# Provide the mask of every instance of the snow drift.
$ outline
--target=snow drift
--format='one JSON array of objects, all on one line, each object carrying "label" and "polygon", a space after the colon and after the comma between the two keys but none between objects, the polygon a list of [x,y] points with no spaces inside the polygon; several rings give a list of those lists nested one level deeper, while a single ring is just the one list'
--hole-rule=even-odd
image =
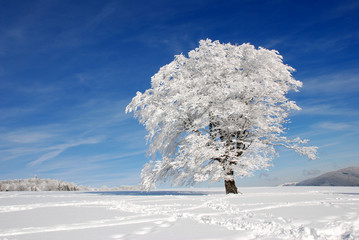
[{"label": "snow drift", "polygon": [[187,239],[196,240],[213,240],[217,239],[236,240],[262,240],[266,239],[287,240],[350,240],[359,239],[359,188],[355,187],[264,187],[260,188],[241,188],[242,195],[225,195],[223,189],[189,190],[182,190],[154,191],[149,193],[131,192],[0,192],[0,240],[64,240],[76,240],[80,239],[93,240],[141,240],[160,240],[164,239],[179,240]]}]

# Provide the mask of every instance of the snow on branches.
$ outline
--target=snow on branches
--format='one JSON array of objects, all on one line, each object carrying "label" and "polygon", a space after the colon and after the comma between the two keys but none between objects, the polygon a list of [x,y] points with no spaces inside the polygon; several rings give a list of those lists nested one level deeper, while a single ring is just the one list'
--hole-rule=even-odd
[{"label": "snow on branches", "polygon": [[59,180],[51,179],[41,179],[37,177],[33,177],[35,178],[26,179],[8,180],[1,180],[0,183],[0,191],[75,191],[88,190],[90,189],[82,186],[78,186],[74,183],[64,182]]},{"label": "snow on branches", "polygon": [[146,191],[153,187],[156,182],[171,180],[175,184],[181,185],[186,184],[191,185],[197,182],[226,180],[233,181],[236,176],[248,176],[255,170],[266,168],[270,165],[271,160],[276,156],[276,146],[283,146],[291,149],[312,159],[316,158],[316,147],[304,147],[305,141],[298,138],[291,140],[280,135],[284,133],[284,126],[291,111],[300,109],[294,101],[290,101],[285,95],[291,90],[297,91],[303,84],[292,77],[293,68],[283,63],[282,58],[277,51],[260,48],[256,49],[253,45],[247,44],[237,45],[225,44],[207,39],[200,41],[199,47],[189,52],[188,57],[183,55],[177,55],[172,62],[164,66],[151,79],[152,87],[143,93],[138,92],[127,107],[125,112],[133,112],[148,132],[147,138],[150,144],[148,153],[155,159],[158,154],[161,160],[155,160],[148,162],[142,171],[142,186]]}]

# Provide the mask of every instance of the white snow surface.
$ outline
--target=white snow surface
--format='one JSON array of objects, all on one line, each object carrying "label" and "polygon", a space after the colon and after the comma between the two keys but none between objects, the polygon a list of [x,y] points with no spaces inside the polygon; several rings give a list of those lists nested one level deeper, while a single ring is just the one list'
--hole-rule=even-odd
[{"label": "white snow surface", "polygon": [[221,239],[359,239],[359,187],[263,187],[261,188],[240,188],[242,194],[234,195],[225,195],[223,189],[211,189],[161,190],[145,193],[134,191],[100,192],[0,192],[0,240],[45,239],[60,240],[81,239],[115,239],[119,240],[132,239],[206,239],[210,240]]}]

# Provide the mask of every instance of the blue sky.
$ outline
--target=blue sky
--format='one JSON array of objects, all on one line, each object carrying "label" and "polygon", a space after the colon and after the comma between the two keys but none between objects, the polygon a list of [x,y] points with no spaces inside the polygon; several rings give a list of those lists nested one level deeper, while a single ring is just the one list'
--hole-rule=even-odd
[{"label": "blue sky", "polygon": [[42,178],[54,178],[85,185],[98,187],[103,185],[114,186],[138,184],[141,167],[148,161],[146,154],[145,130],[131,114],[125,115],[125,108],[137,91],[143,91],[150,87],[150,77],[156,73],[160,67],[171,62],[175,54],[186,53],[197,46],[200,39],[208,38],[227,43],[248,43],[279,51],[284,58],[284,62],[297,70],[293,76],[305,84],[300,92],[289,95],[303,110],[292,115],[286,136],[309,138],[312,144],[319,147],[319,160],[312,161],[283,149],[279,150],[280,156],[273,161],[274,166],[267,171],[259,171],[251,178],[237,179],[238,186],[264,186],[305,179],[338,168],[359,165],[359,57],[359,1],[287,1],[283,0],[263,1],[249,0],[239,1],[124,1],[9,0],[0,0],[0,179],[28,178],[36,175]]}]

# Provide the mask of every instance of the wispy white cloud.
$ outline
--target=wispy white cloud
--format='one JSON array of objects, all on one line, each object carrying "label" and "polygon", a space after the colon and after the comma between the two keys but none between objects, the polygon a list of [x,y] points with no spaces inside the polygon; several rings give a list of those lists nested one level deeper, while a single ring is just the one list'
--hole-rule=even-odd
[{"label": "wispy white cloud", "polygon": [[57,156],[62,153],[62,152],[66,150],[64,149],[57,149],[59,150],[52,151],[48,153],[44,154],[39,158],[34,161],[31,162],[27,165],[32,167],[39,164],[45,161],[53,158]]},{"label": "wispy white cloud", "polygon": [[325,37],[313,39],[310,41],[303,41],[296,43],[304,52],[308,52],[309,53],[314,51],[316,52],[320,52],[329,51],[334,54],[336,53],[340,54],[344,49],[346,49],[351,46],[354,42],[358,42],[359,40],[359,31],[353,31],[353,32],[345,34],[337,35],[329,37]]},{"label": "wispy white cloud", "polygon": [[1,109],[0,107],[0,119],[3,121],[10,119],[10,120],[16,118],[21,118],[27,115],[28,114],[36,112],[38,110],[34,107],[12,107],[4,109],[6,108]]},{"label": "wispy white cloud", "polygon": [[123,154],[105,154],[97,155],[89,157],[86,158],[88,162],[99,162],[111,160],[115,160],[124,159],[126,158],[135,156],[140,155],[145,155],[146,151],[142,150],[138,151],[130,152]]},{"label": "wispy white cloud", "polygon": [[22,159],[26,156],[29,156],[43,152],[42,151],[42,149],[38,147],[31,146],[22,146],[14,145],[16,146],[11,146],[0,150],[1,157],[0,162],[4,162],[15,159],[17,160]]},{"label": "wispy white cloud", "polygon": [[53,150],[49,152],[44,154],[38,158],[34,161],[31,162],[27,165],[32,167],[50,159],[54,158],[59,155],[63,152],[70,148],[75,147],[80,145],[89,144],[95,144],[101,142],[102,140],[98,138],[99,139],[93,138],[87,138],[89,139],[84,139],[74,142],[67,143],[65,144],[61,144],[47,148],[49,150]]},{"label": "wispy white cloud", "polygon": [[320,115],[335,116],[344,116],[349,117],[347,116],[354,117],[359,116],[359,110],[335,105],[329,102],[330,103],[315,103],[311,101],[303,101],[298,104],[303,109],[292,113],[293,116],[298,115],[312,115],[316,116]]},{"label": "wispy white cloud", "polygon": [[4,141],[6,140],[10,142],[17,143],[35,143],[42,142],[48,139],[53,137],[54,135],[49,133],[43,132],[32,132],[27,130],[23,131],[19,130],[18,131],[7,133],[0,136],[0,141]]},{"label": "wispy white cloud", "polygon": [[351,128],[353,127],[350,124],[346,123],[335,122],[331,122],[325,121],[327,122],[321,122],[317,124],[315,124],[315,127],[318,128],[326,129],[335,131],[339,131]]},{"label": "wispy white cloud", "polygon": [[112,15],[117,11],[117,4],[113,3],[115,2],[110,2],[101,9],[100,8],[100,12],[89,21],[87,25],[87,28],[93,29],[97,27],[102,23],[108,19]]},{"label": "wispy white cloud", "polygon": [[[28,166],[34,166],[56,157],[68,149],[81,145],[101,143],[105,139],[110,138],[116,143],[116,132],[123,128],[124,122],[133,116],[125,114],[124,110],[128,101],[115,101],[91,100],[80,104],[69,107],[66,112],[61,112],[62,116],[57,114],[58,120],[47,122],[43,125],[39,125],[36,121],[33,125],[25,126],[19,129],[10,125],[0,128],[0,152],[2,156],[0,160],[2,162],[16,159],[23,162],[26,158],[29,161]],[[23,111],[17,110],[10,111],[4,118],[7,122],[11,123],[11,119],[25,119],[30,113],[30,115],[37,111]],[[127,133],[126,129],[121,132]],[[76,139],[71,141],[68,139]]]},{"label": "wispy white cloud", "polygon": [[356,14],[355,13],[359,8],[359,2],[357,1],[352,1],[348,3],[349,2],[343,1],[344,4],[334,9],[328,14],[327,13],[327,18],[333,19],[348,15],[350,13]]},{"label": "wispy white cloud", "polygon": [[[113,152],[106,154],[89,155],[89,156],[84,155],[58,156],[56,161],[49,161],[43,164],[36,165],[35,171],[37,175],[45,177],[50,175],[54,178],[65,179],[68,181],[73,181],[81,184],[93,186],[101,186],[106,181],[111,180],[113,186],[119,186],[125,184],[137,184],[138,182],[141,170],[133,166],[139,163],[141,165],[145,163],[144,150],[140,151],[127,152],[123,154],[119,152]],[[132,160],[136,159],[136,163]]]},{"label": "wispy white cloud", "polygon": [[302,90],[303,93],[317,94],[317,95],[325,93],[329,94],[334,93],[337,95],[343,95],[348,93],[352,93],[359,92],[359,73],[356,69],[351,71],[337,72],[318,76],[304,79],[302,79],[304,83]]},{"label": "wispy white cloud", "polygon": [[331,147],[329,148],[334,148],[332,147],[340,144],[340,142],[338,141],[334,142],[332,142],[318,146],[320,149],[326,148]]},{"label": "wispy white cloud", "polygon": [[263,46],[264,47],[268,49],[273,49],[273,48],[275,49],[282,46],[287,41],[289,36],[283,36],[285,35],[275,38],[271,38],[267,40],[264,41]]}]

